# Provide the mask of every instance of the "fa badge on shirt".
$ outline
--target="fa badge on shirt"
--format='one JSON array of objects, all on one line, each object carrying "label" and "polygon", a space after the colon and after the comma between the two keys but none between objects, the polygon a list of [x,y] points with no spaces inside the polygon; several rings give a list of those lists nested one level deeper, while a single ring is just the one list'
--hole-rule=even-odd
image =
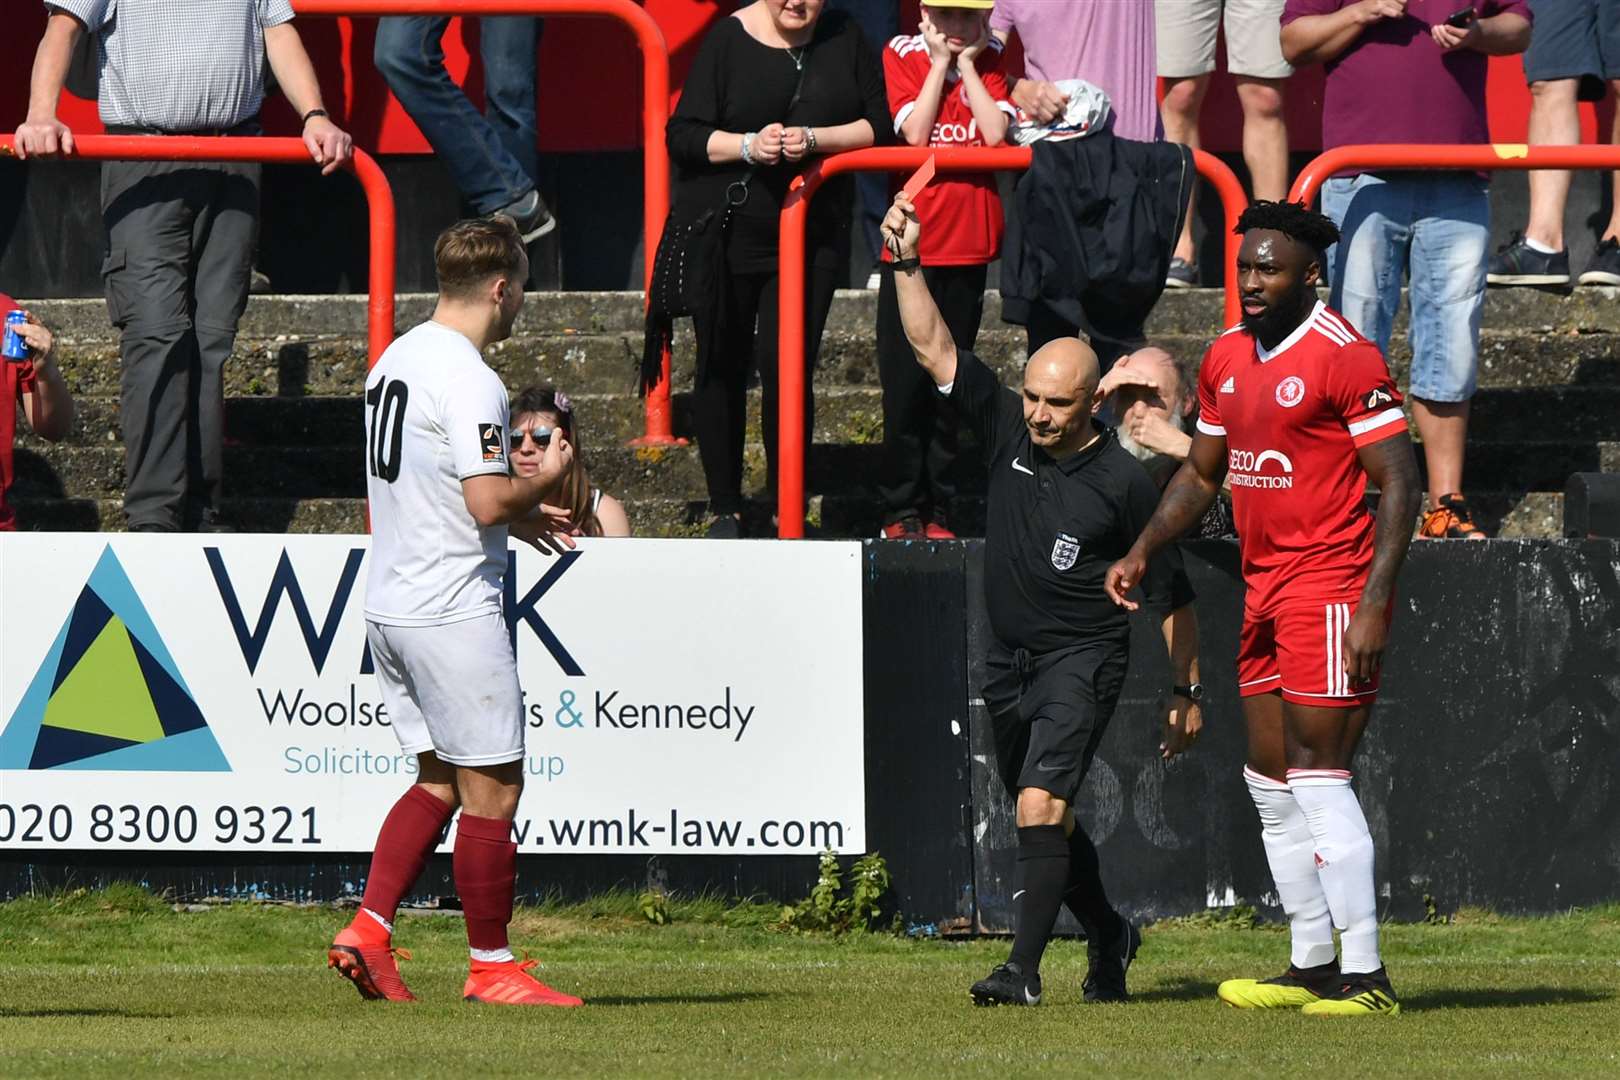
[{"label": "fa badge on shirt", "polygon": [[504,450],[501,436],[500,425],[492,422],[479,424],[479,438],[483,461],[487,462],[504,461]]},{"label": "fa badge on shirt", "polygon": [[1068,534],[1061,532],[1057,534],[1051,556],[1051,561],[1054,568],[1060,572],[1066,571],[1072,568],[1076,561],[1080,552],[1080,540]]}]

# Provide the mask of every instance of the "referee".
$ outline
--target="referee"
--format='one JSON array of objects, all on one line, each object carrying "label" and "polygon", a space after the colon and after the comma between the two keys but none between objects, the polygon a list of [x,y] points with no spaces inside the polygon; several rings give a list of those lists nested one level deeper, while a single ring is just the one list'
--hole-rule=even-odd
[{"label": "referee", "polygon": [[[1010,390],[971,352],[957,349],[918,268],[919,225],[912,202],[901,192],[882,224],[885,243],[890,247],[901,322],[916,358],[981,439],[990,472],[984,573],[986,600],[994,636],[984,694],[992,715],[999,773],[1016,803],[1020,876],[1015,937],[1010,957],[970,989],[976,1005],[1036,1005],[1041,999],[1040,961],[1061,906],[1066,904],[1087,933],[1089,965],[1083,989],[1085,1002],[1125,1000],[1125,973],[1141,942],[1140,932],[1110,905],[1101,880],[1096,848],[1074,818],[1072,804],[1111,717],[1125,678],[1129,649],[1128,617],[1104,594],[1103,577],[1111,562],[1129,550],[1157,505],[1158,491],[1139,463],[1119,446],[1111,429],[1093,424],[1092,404],[1099,377],[1094,351],[1076,338],[1060,338],[1039,349],[1026,365],[1021,395]],[[1143,584],[1147,606],[1161,612],[1175,680],[1160,750],[1167,759],[1189,747],[1201,724],[1192,591],[1173,546],[1150,565]]]}]

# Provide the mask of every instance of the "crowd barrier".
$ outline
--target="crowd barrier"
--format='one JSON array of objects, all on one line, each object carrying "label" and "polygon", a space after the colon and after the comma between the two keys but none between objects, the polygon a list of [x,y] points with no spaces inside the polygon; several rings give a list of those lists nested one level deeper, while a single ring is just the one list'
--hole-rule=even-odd
[{"label": "crowd barrier", "polygon": [[1523,171],[1549,169],[1620,169],[1620,145],[1531,146],[1524,144],[1387,144],[1340,146],[1324,152],[1304,167],[1296,177],[1288,197],[1293,201],[1313,202],[1324,182],[1348,168],[1362,171],[1438,169],[1456,171]]},{"label": "crowd barrier", "polygon": [[[292,137],[227,137],[75,135],[75,157],[83,159],[218,162],[248,162],[315,165],[303,140]],[[393,191],[376,160],[357,147],[350,165],[367,199],[369,220],[368,353],[373,363],[393,339],[395,279],[396,224]],[[15,152],[13,135],[0,135],[0,155],[12,156]]]},{"label": "crowd barrier", "polygon": [[[804,537],[805,415],[802,404],[805,377],[805,298],[804,261],[806,224],[811,200],[827,180],[848,172],[891,172],[916,169],[932,156],[938,171],[947,173],[1027,170],[1033,153],[1029,147],[964,148],[886,147],[845,152],[821,159],[796,180],[781,214],[779,253],[779,410],[778,536],[782,538]],[[1240,240],[1232,230],[1248,201],[1233,171],[1210,153],[1194,151],[1199,175],[1214,187],[1223,207],[1225,240],[1225,324],[1238,320],[1236,256]]]},{"label": "crowd barrier", "polygon": [[[293,0],[296,14],[357,17],[407,15],[470,16],[572,16],[606,18],[621,22],[635,37],[643,58],[644,232],[646,279],[649,291],[655,251],[669,204],[669,165],[664,139],[669,99],[668,47],[656,20],[632,0]],[[646,395],[646,428],[639,445],[675,444],[670,393],[670,355],[664,351],[661,379]]]}]

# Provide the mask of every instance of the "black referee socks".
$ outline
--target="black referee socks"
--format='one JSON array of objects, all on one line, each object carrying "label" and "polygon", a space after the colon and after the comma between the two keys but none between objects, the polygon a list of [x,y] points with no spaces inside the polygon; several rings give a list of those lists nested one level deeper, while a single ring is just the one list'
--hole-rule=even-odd
[{"label": "black referee socks", "polygon": [[1069,876],[1070,846],[1062,825],[1019,826],[1018,859],[1022,894],[1018,896],[1017,923],[1010,961],[1028,976],[1037,973],[1042,955],[1051,935],[1064,895]]},{"label": "black referee socks", "polygon": [[1070,855],[1069,872],[1063,896],[1063,902],[1085,931],[1089,940],[1101,943],[1111,941],[1119,932],[1120,917],[1110,904],[1100,874],[1099,858],[1094,844],[1078,822],[1068,840]]}]

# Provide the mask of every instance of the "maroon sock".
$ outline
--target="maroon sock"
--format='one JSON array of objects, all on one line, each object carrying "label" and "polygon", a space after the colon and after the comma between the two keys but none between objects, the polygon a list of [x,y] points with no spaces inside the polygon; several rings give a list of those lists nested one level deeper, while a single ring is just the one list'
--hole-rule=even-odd
[{"label": "maroon sock", "polygon": [[362,905],[392,923],[400,902],[417,880],[454,810],[418,784],[410,788],[391,809],[380,831],[366,884]]},{"label": "maroon sock", "polygon": [[480,950],[500,950],[508,947],[507,927],[513,912],[517,844],[512,841],[512,824],[509,820],[474,816],[463,812],[459,820],[453,858],[454,879],[463,906],[469,947]]}]

